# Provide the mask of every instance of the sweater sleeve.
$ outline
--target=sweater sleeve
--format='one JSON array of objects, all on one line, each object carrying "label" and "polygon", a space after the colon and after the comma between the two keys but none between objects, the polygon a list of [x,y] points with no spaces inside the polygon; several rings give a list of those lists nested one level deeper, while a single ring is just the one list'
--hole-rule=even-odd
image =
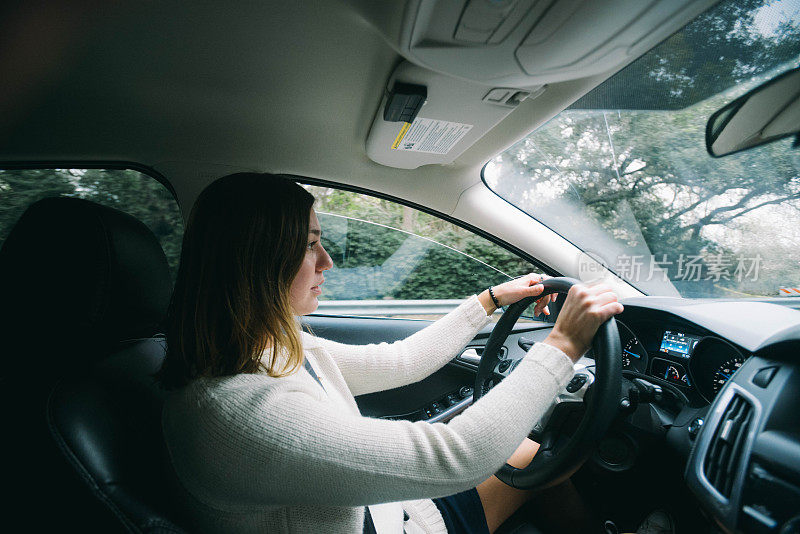
[{"label": "sweater sleeve", "polygon": [[317,338],[320,345],[329,351],[354,396],[395,388],[420,381],[442,367],[456,356],[478,331],[490,321],[477,297],[473,295],[454,310],[432,324],[407,338],[396,342],[364,345],[348,345]]},{"label": "sweater sleeve", "polygon": [[255,510],[270,506],[297,505],[352,506],[444,496],[472,488],[495,472],[514,451],[572,374],[572,362],[559,350],[542,343],[535,345],[513,373],[479,401],[446,424],[373,419],[351,414],[321,400],[319,389],[293,377],[274,379],[260,375],[238,375],[227,384],[188,386],[192,390],[170,400],[164,409],[163,426],[172,462],[184,487],[208,506],[233,512]]}]

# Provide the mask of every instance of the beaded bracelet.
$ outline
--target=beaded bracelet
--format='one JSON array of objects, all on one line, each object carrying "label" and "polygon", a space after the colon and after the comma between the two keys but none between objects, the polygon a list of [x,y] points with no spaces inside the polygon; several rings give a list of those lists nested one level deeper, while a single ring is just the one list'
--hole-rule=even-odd
[{"label": "beaded bracelet", "polygon": [[489,287],[488,291],[491,298],[496,307],[497,308],[501,308],[501,306],[493,291],[493,287]]}]

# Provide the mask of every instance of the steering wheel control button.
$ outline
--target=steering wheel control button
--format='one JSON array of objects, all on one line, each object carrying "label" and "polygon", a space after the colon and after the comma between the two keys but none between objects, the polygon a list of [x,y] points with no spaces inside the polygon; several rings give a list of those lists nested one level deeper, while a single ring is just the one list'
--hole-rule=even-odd
[{"label": "steering wheel control button", "polygon": [[574,393],[581,389],[588,379],[587,375],[581,373],[574,376],[566,386],[566,390],[570,393]]},{"label": "steering wheel control button", "polygon": [[460,388],[459,393],[459,394],[463,400],[463,398],[472,397],[473,395],[473,388],[469,386],[464,386]]},{"label": "steering wheel control button", "polygon": [[497,369],[497,372],[501,373],[505,373],[510,368],[512,361],[513,360],[508,359],[504,359],[499,362]]},{"label": "steering wheel control button", "polygon": [[697,417],[688,425],[687,429],[690,439],[694,440],[704,424],[704,419]]},{"label": "steering wheel control button", "polygon": [[766,388],[776,373],[778,368],[776,367],[766,367],[761,369],[753,376],[752,381],[754,384],[762,388]]}]

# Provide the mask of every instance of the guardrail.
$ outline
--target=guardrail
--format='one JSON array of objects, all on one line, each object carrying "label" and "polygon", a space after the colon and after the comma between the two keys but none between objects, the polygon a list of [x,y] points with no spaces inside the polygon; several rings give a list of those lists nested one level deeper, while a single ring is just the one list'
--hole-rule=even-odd
[{"label": "guardrail", "polygon": [[[409,316],[418,315],[423,316],[448,314],[466,299],[443,299],[441,300],[334,300],[328,301],[320,300],[316,313],[322,314],[341,315],[380,316]],[[502,314],[501,309],[494,314]]]}]

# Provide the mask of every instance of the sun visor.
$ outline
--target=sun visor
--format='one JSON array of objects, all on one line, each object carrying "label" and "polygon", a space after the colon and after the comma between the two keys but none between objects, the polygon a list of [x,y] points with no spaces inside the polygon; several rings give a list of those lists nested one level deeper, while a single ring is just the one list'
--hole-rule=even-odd
[{"label": "sun visor", "polygon": [[505,117],[524,99],[536,97],[544,91],[544,87],[521,89],[480,85],[447,76],[404,62],[395,71],[389,80],[384,97],[376,113],[366,144],[367,157],[380,164],[394,168],[413,169],[423,165],[450,163]]}]

